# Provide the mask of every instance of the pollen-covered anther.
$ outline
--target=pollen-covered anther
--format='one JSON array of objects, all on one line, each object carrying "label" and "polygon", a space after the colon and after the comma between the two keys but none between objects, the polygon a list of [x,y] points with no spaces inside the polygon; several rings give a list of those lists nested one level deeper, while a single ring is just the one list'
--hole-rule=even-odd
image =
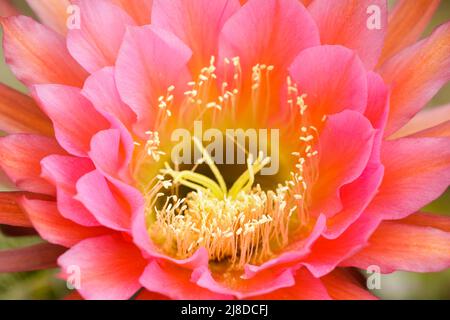
[{"label": "pollen-covered anther", "polygon": [[158,162],[159,161],[161,156],[166,154],[163,151],[159,150],[160,142],[159,135],[157,131],[148,131],[144,133],[148,136],[148,138],[145,145],[146,154],[151,157],[154,161]]},{"label": "pollen-covered anther", "polygon": [[195,191],[189,193],[185,199],[173,198],[165,203],[162,209],[156,211],[156,221],[149,230],[153,238],[160,239],[163,250],[170,253],[177,258],[184,259],[192,255],[198,248],[203,247],[207,249],[210,261],[220,262],[226,260],[233,268],[241,268],[247,263],[259,263],[271,257],[273,245],[282,246],[287,245],[288,237],[289,221],[296,208],[288,209],[286,200],[287,194],[286,190],[263,191],[257,186],[250,192],[240,192],[236,198],[219,199],[208,192]]}]

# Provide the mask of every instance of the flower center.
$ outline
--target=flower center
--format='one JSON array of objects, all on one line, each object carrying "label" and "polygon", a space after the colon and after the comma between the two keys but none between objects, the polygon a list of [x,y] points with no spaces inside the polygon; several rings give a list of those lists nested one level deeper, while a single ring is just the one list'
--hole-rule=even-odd
[{"label": "flower center", "polygon": [[[294,150],[284,155],[293,166],[283,183],[277,184],[272,178],[271,187],[264,190],[256,177],[272,160],[259,150],[257,158],[242,145],[236,145],[247,153],[246,166],[228,188],[224,177],[210,153],[196,136],[192,138],[194,148],[202,157],[188,170],[181,170],[176,161],[171,167],[167,158],[171,148],[160,150],[160,133],[163,127],[169,127],[170,117],[176,117],[175,121],[187,123],[201,119],[212,125],[219,123],[222,129],[235,121],[240,99],[247,101],[239,91],[242,76],[238,57],[224,62],[233,67],[232,86],[225,82],[218,86],[213,59],[209,68],[204,68],[197,81],[187,84],[192,88],[185,93],[186,99],[173,113],[167,108],[173,104],[173,87],[169,87],[167,95],[160,98],[160,111],[154,131],[147,132],[148,138],[144,144],[137,142],[136,176],[146,200],[147,229],[152,240],[166,253],[178,259],[190,258],[199,248],[207,248],[210,263],[223,264],[232,269],[241,269],[248,263],[259,264],[269,259],[289,243],[296,231],[309,223],[306,204],[310,191],[309,184],[313,182],[317,174],[315,157],[319,154],[314,148],[317,141],[317,129],[306,125],[304,121],[289,124],[297,125]],[[252,70],[252,83],[250,97],[252,113],[267,109],[266,102],[270,100],[269,79],[273,66],[257,65]],[[288,106],[303,116],[307,107],[304,102],[304,95],[298,95],[296,87],[288,81]],[[200,173],[197,169],[202,165],[208,168],[209,174]],[[167,160],[155,173],[155,168],[161,159]],[[142,176],[155,176],[150,180],[143,180]],[[239,167],[233,166],[235,173]]]}]

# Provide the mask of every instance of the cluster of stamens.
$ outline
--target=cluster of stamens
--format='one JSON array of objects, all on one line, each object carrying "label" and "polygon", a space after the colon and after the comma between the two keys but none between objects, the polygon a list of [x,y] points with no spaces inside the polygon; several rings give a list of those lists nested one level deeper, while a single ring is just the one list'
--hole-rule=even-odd
[{"label": "cluster of stamens", "polygon": [[[199,248],[206,248],[209,254],[210,261],[221,262],[226,261],[232,268],[241,268],[248,263],[261,263],[275,254],[277,250],[288,244],[293,225],[300,227],[308,223],[307,200],[310,196],[311,186],[317,178],[317,160],[312,159],[319,155],[318,145],[318,131],[316,127],[308,125],[306,95],[300,94],[296,85],[288,77],[288,104],[292,110],[296,110],[296,122],[299,148],[291,154],[297,159],[294,169],[290,173],[289,179],[272,190],[264,191],[254,180],[259,171],[271,161],[260,153],[255,160],[250,153],[247,160],[247,170],[228,189],[222,176],[208,152],[203,148],[202,143],[194,138],[194,144],[202,153],[202,159],[190,170],[179,171],[177,167],[172,168],[167,162],[161,172],[142,189],[146,199],[146,210],[149,234],[163,251],[179,259],[189,258]],[[197,119],[202,117],[207,110],[221,111],[230,110],[236,112],[242,75],[239,58],[225,59],[225,65],[233,66],[232,86],[225,82],[218,86],[214,56],[209,67],[203,68],[197,80],[188,83],[191,89],[185,92],[185,98],[180,108],[180,119],[185,120],[185,114],[198,114]],[[252,70],[252,102],[255,108],[260,104],[262,95],[268,96],[270,71],[274,70],[272,66],[256,65]],[[163,154],[159,149],[159,137],[157,132],[149,130],[145,149],[148,156],[157,162]],[[166,114],[173,102],[172,92],[175,88],[169,87],[167,96],[160,97],[160,109]],[[207,164],[216,180],[195,171],[200,163]],[[212,86],[220,87],[219,92],[214,100],[210,99]],[[179,194],[179,185],[192,190],[181,198]]]}]

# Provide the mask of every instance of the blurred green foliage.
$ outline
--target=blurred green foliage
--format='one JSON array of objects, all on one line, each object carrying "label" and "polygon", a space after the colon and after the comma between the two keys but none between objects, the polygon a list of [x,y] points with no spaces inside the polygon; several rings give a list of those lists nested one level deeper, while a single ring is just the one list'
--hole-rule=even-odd
[{"label": "blurred green foliage", "polygon": [[[380,297],[390,299],[450,299],[450,270],[437,273],[422,274],[403,272],[396,272],[382,277],[380,290],[374,290],[375,294]],[[26,273],[6,274],[0,274],[0,299],[60,299],[69,293],[64,282],[56,277],[57,270],[46,270]],[[16,79],[5,64],[1,48],[0,49],[0,81],[26,93],[26,87]],[[41,241],[35,237],[20,237],[10,238],[5,236],[0,233],[0,249],[14,248],[28,245]],[[441,5],[432,22],[424,35],[430,34],[435,27],[450,20],[450,0],[441,1]],[[423,211],[450,215],[450,189],[443,196],[426,207]],[[429,108],[450,103],[450,84],[447,84],[434,98],[430,103]],[[24,0],[14,0],[15,5],[28,15],[34,16]],[[396,1],[388,0],[391,6]],[[0,29],[0,39],[3,34]],[[6,186],[0,186],[2,190]]]}]

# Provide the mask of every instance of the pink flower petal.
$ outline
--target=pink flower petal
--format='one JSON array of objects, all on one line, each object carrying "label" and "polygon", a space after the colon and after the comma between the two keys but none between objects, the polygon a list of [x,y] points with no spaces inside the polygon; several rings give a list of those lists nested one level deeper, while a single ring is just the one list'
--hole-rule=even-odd
[{"label": "pink flower petal", "polygon": [[104,174],[115,177],[124,181],[131,181],[130,173],[129,172],[130,168],[129,168],[134,149],[133,139],[125,129],[120,130],[118,129],[110,129],[108,130],[100,131],[92,138],[91,145],[91,151],[89,152],[89,156],[95,164],[98,170],[99,170]]},{"label": "pink flower petal", "polygon": [[[250,0],[234,15],[224,25],[219,42],[220,59],[227,58],[239,57],[241,62],[244,75],[251,75],[251,68],[257,64],[274,65],[281,81],[285,81],[285,71],[299,52],[306,48],[319,45],[319,35],[316,25],[308,12],[298,0],[270,0],[264,1]],[[251,77],[247,76],[247,83],[244,87],[250,85]]]},{"label": "pink flower petal", "polygon": [[385,172],[383,180],[378,193],[367,210],[373,214],[381,216],[386,219],[399,219],[417,211],[441,195],[448,188],[450,181],[450,139],[446,138],[405,138],[393,141],[387,141],[383,143],[382,152],[382,162],[385,168]]},{"label": "pink flower petal", "polygon": [[[369,70],[374,68],[378,61],[382,48],[387,28],[387,4],[385,0],[342,0],[337,2],[333,0],[319,0],[313,2],[308,8],[315,20],[320,31],[321,43],[341,45],[356,51],[361,59]],[[373,28],[368,28],[372,17],[379,20],[380,25]],[[375,8],[376,11],[369,11],[370,8]]]},{"label": "pink flower petal", "polygon": [[192,275],[192,280],[202,287],[221,294],[234,296],[238,299],[242,299],[264,295],[282,288],[287,288],[295,285],[294,270],[290,269],[278,270],[266,270],[249,279],[244,279],[240,277],[240,271],[237,271],[233,274],[228,274],[227,276],[223,276],[223,274],[212,274],[207,268],[197,268]]},{"label": "pink flower petal", "polygon": [[153,260],[146,268],[140,280],[143,286],[149,290],[169,297],[173,299],[194,300],[200,299],[198,300],[226,299],[230,299],[232,296],[215,293],[207,289],[201,287],[191,280],[192,269],[185,269],[170,263],[159,263]]},{"label": "pink flower petal", "polygon": [[40,161],[49,154],[64,154],[64,152],[59,146],[56,141],[52,138],[28,134],[16,134],[0,138],[0,165],[3,170],[14,183],[18,187],[26,191],[55,195],[55,188],[41,177],[41,170]]},{"label": "pink flower petal", "polygon": [[249,264],[245,266],[245,278],[252,278],[258,273],[262,271],[282,265],[291,264],[297,262],[302,258],[306,256],[311,252],[311,248],[310,248],[313,244],[321,235],[326,229],[326,218],[324,215],[320,215],[315,223],[313,229],[308,236],[304,239],[294,241],[287,246],[283,248],[283,253],[257,266],[255,265],[249,265]]},{"label": "pink flower petal", "polygon": [[190,64],[196,72],[200,72],[201,68],[209,66],[211,56],[217,57],[218,38],[221,30],[224,24],[240,7],[239,0],[217,0],[213,1],[207,0],[188,1],[180,0],[167,1],[163,0],[154,0],[152,12],[152,24],[172,32],[191,48],[193,52],[193,59]]},{"label": "pink flower petal", "polygon": [[375,135],[373,153],[371,162],[379,163],[381,155],[380,154],[380,147],[383,141],[384,131],[387,121],[389,110],[389,106],[390,90],[379,75],[373,72],[368,72],[368,97],[367,106],[364,115],[369,119],[373,126],[377,131]]},{"label": "pink flower petal", "polygon": [[[312,188],[311,209],[312,214],[324,213],[327,217],[331,217],[342,209],[342,202],[340,190],[344,186],[356,180],[363,172],[369,160],[372,151],[374,135],[375,133],[369,121],[362,114],[352,111],[344,111],[338,114],[330,116],[320,137],[320,148],[321,152],[318,167],[320,173],[317,181]],[[369,193],[375,190],[363,190]]]},{"label": "pink flower petal", "polygon": [[34,227],[42,238],[52,243],[64,246],[65,247],[71,247],[82,240],[88,238],[103,235],[111,232],[111,230],[100,227],[87,227],[81,226],[61,216],[56,207],[56,202],[38,200],[34,200],[23,198],[21,204],[26,211]]},{"label": "pink flower petal", "polygon": [[106,67],[92,74],[85,82],[82,92],[82,94],[90,100],[97,111],[103,114],[108,114],[117,119],[131,131],[132,126],[136,120],[136,116],[132,110],[125,104],[121,100],[117,90],[114,74],[114,67]]},{"label": "pink flower petal", "polygon": [[114,65],[121,44],[127,27],[135,24],[131,17],[119,7],[105,0],[98,0],[94,1],[88,0],[77,0],[74,2],[79,8],[81,21],[80,22],[80,28],[76,28],[69,30],[67,37],[67,47],[72,56],[87,70],[92,73],[104,67]]},{"label": "pink flower petal", "polygon": [[401,270],[416,272],[435,272],[444,270],[450,267],[450,232],[445,231],[425,226],[421,226],[392,221],[384,221],[378,228],[369,241],[369,245],[341,264],[345,266],[355,266],[364,269],[371,265],[375,265],[381,267],[381,272],[386,273]]},{"label": "pink flower petal", "polygon": [[110,124],[101,114],[97,112],[89,101],[81,95],[80,89],[72,87],[60,85],[37,85],[33,87],[33,95],[39,101],[41,106],[51,119],[54,125],[56,138],[63,148],[72,154],[78,156],[86,156],[90,148],[90,142],[93,135],[99,131],[109,128]]},{"label": "pink flower petal", "polygon": [[380,219],[375,216],[364,213],[360,218],[356,221],[343,233],[337,239],[331,239],[321,238],[312,246],[310,255],[304,259],[300,264],[306,266],[315,277],[322,277],[330,272],[345,259],[351,256],[360,250],[366,245],[369,238],[379,225]]},{"label": "pink flower petal", "polygon": [[80,268],[81,284],[81,288],[77,291],[86,299],[100,299],[105,300],[124,299],[128,299],[140,289],[139,279],[145,267],[146,262],[142,257],[140,251],[132,244],[126,241],[119,236],[102,236],[100,237],[87,239],[82,241],[73,247],[58,259],[58,263],[67,277],[71,275],[66,273],[70,271],[69,266],[77,266]]},{"label": "pink flower petal", "polygon": [[76,86],[81,86],[87,74],[70,55],[66,47],[64,38],[59,34],[36,22],[29,17],[21,16],[15,16],[0,20],[4,31],[4,44],[5,60],[10,67],[17,78],[29,86],[34,84],[53,83],[57,83]]},{"label": "pink flower petal", "polygon": [[101,224],[113,229],[120,231],[129,231],[131,224],[131,217],[134,212],[135,207],[142,207],[143,203],[142,195],[135,189],[122,183],[118,186],[107,180],[98,170],[94,170],[78,180],[76,187],[78,192],[76,197],[95,217]]},{"label": "pink flower petal", "polygon": [[79,201],[75,199],[76,190],[75,186],[78,180],[85,174],[94,170],[94,164],[88,159],[69,156],[64,156],[52,155],[45,158],[41,161],[42,171],[42,176],[56,186],[57,190],[57,206],[59,211],[63,217],[84,226],[98,226],[99,222],[95,218]]},{"label": "pink flower petal", "polygon": [[308,110],[313,124],[319,126],[323,116],[333,114],[347,109],[364,112],[367,104],[368,89],[367,88],[367,75],[361,62],[354,52],[343,47],[337,46],[319,46],[304,50],[297,56],[289,69],[289,73],[292,78],[293,82],[297,84],[300,94],[308,94],[304,101],[308,106]]},{"label": "pink flower petal", "polygon": [[135,20],[136,24],[141,25],[145,25],[150,24],[152,7],[153,5],[153,0],[112,0],[113,3],[119,6],[124,10]]},{"label": "pink flower petal", "polygon": [[340,190],[340,198],[342,205],[342,210],[327,220],[327,227],[323,234],[323,236],[329,239],[334,239],[341,235],[349,226],[357,220],[369,205],[371,201],[377,193],[383,178],[384,170],[383,165],[369,165],[364,171],[358,179],[351,183],[342,187]]},{"label": "pink flower petal", "polygon": [[250,299],[263,300],[329,300],[331,299],[325,287],[322,283],[320,279],[313,277],[309,271],[305,267],[296,272],[295,277],[295,285],[291,287],[281,289],[271,292],[267,294],[253,297]]},{"label": "pink flower petal", "polygon": [[174,94],[176,99],[181,98],[185,86],[190,78],[187,63],[191,56],[191,51],[180,40],[170,33],[154,26],[146,26],[142,27],[130,27],[127,31],[117,60],[115,73],[117,88],[122,99],[137,114],[140,135],[146,131],[154,129],[154,123],[158,109],[158,98],[162,95],[166,96],[169,86],[175,86]]}]

